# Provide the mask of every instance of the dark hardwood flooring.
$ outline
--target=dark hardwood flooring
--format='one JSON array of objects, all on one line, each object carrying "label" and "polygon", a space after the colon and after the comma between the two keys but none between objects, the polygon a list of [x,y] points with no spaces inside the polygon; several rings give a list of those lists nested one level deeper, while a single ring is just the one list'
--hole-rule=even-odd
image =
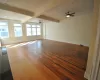
[{"label": "dark hardwood flooring", "polygon": [[8,48],[8,54],[10,62],[11,68],[13,74],[14,80],[87,80],[84,78],[84,74],[86,67],[87,60],[88,54],[88,49],[90,48],[83,46],[68,43],[64,43],[55,41],[47,40],[39,40],[37,41],[30,42],[28,43],[24,43],[13,45],[7,46]]}]

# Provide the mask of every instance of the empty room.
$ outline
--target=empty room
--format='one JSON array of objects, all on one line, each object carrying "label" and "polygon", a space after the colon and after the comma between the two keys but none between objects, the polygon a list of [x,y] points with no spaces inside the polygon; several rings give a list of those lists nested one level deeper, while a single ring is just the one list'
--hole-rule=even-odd
[{"label": "empty room", "polygon": [[100,80],[100,1],[98,0],[0,0],[0,80]]}]

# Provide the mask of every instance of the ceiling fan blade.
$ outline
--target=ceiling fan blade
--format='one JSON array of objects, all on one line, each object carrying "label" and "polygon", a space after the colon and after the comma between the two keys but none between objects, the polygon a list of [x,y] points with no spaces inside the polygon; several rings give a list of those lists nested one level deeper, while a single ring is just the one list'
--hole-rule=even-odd
[{"label": "ceiling fan blade", "polygon": [[70,14],[71,17],[72,15],[72,17],[76,15],[72,14]]},{"label": "ceiling fan blade", "polygon": [[70,14],[76,14],[74,13],[76,12],[72,13]]},{"label": "ceiling fan blade", "polygon": [[72,15],[73,18],[75,15]]},{"label": "ceiling fan blade", "polygon": [[68,11],[69,12],[65,13],[67,17],[68,15],[73,17],[74,15],[75,17],[75,12],[71,13]]},{"label": "ceiling fan blade", "polygon": [[67,14],[71,13],[69,12],[68,10]]}]

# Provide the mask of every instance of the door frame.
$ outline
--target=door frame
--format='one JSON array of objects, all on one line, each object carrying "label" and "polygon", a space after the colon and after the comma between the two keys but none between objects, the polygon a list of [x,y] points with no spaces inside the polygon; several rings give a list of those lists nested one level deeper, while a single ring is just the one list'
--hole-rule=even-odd
[{"label": "door frame", "polygon": [[90,76],[90,79],[88,80],[99,80],[98,77],[99,72],[100,68],[100,6],[99,8],[99,13],[98,24],[97,28],[98,26],[97,31],[96,43],[95,48],[95,54],[92,56],[94,56],[93,59],[93,64],[92,71],[90,72],[92,72]]}]

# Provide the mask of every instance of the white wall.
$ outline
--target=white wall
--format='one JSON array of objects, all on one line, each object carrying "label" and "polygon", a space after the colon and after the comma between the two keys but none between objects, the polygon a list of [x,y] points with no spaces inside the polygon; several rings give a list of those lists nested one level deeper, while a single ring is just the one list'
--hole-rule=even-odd
[{"label": "white wall", "polygon": [[76,44],[82,44],[86,46],[89,46],[90,42],[90,39],[92,31],[91,26],[92,28],[92,21],[93,17],[92,19],[93,14],[91,13],[87,13],[89,14],[85,14],[80,16],[71,17],[64,20],[59,23],[52,22],[44,23],[44,38],[47,39],[54,40],[58,41],[71,43]]},{"label": "white wall", "polygon": [[[26,36],[26,27],[25,24],[22,24],[23,36],[22,37],[15,37],[15,35],[14,35],[14,26],[13,25],[14,23],[21,23],[20,21],[15,21],[15,20],[6,20],[6,21],[8,21],[8,25],[9,27],[8,28],[9,28],[9,38],[2,39],[3,42],[3,44],[12,44],[12,43],[24,42],[24,41],[32,41],[32,40],[41,39],[43,38],[42,35],[41,36]],[[0,21],[5,21],[5,20],[2,19],[0,19]],[[42,27],[41,27],[41,30],[42,30]],[[42,23],[41,26],[42,26]],[[41,31],[41,32],[43,32]]]}]

